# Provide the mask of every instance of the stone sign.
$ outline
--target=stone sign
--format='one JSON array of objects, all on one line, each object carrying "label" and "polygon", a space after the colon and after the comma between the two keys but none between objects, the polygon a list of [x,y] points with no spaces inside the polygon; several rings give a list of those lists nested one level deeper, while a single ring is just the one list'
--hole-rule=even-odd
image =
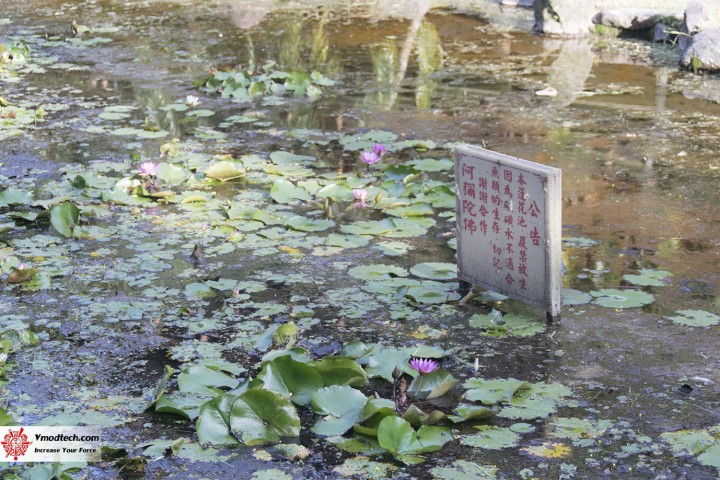
[{"label": "stone sign", "polygon": [[558,316],[561,309],[562,269],[561,248],[561,170],[469,145],[462,145],[455,148],[455,166],[457,207],[457,258],[459,279],[538,307],[544,308],[552,318]]}]

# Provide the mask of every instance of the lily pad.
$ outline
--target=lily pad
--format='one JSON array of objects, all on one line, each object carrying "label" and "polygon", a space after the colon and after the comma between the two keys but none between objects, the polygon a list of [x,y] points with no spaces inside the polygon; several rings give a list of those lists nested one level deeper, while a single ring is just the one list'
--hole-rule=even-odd
[{"label": "lily pad", "polygon": [[445,444],[453,439],[450,429],[446,427],[421,426],[416,433],[410,423],[403,419],[398,417],[389,416],[382,420],[378,428],[378,440],[381,446],[396,456],[413,455],[421,453],[436,451],[442,448]]},{"label": "lily pad", "polygon": [[417,277],[434,280],[449,280],[457,278],[457,265],[453,263],[431,262],[419,263],[410,268],[409,272]]},{"label": "lily pad", "polygon": [[487,314],[474,314],[469,320],[470,327],[479,328],[484,336],[499,337],[511,336],[528,337],[545,331],[547,327],[545,321],[528,315],[514,314],[501,315],[497,310]]},{"label": "lily pad", "polygon": [[71,237],[74,229],[78,222],[80,213],[78,208],[72,203],[66,202],[55,206],[51,210],[51,223],[54,229],[66,237]]},{"label": "lily pad", "polygon": [[698,310],[680,310],[675,312],[675,316],[664,317],[676,324],[697,327],[707,327],[720,324],[720,316],[706,311]]},{"label": "lily pad", "polygon": [[207,168],[204,172],[206,176],[219,180],[221,182],[226,182],[243,177],[246,173],[243,164],[238,162],[222,160],[214,163]]},{"label": "lily pad", "polygon": [[460,443],[463,445],[491,450],[497,450],[514,447],[519,444],[521,437],[519,435],[508,428],[486,425],[481,425],[475,427],[480,433],[469,435],[460,436]]},{"label": "lily pad", "polygon": [[587,248],[595,246],[601,243],[596,240],[584,237],[563,237],[562,242],[564,247],[570,247]]},{"label": "lily pad", "polygon": [[250,389],[239,396],[233,404],[230,414],[230,427],[233,434],[245,444],[251,446],[277,442],[282,437],[297,437],[300,432],[300,419],[294,406],[286,397],[278,393],[263,389]]},{"label": "lily pad", "polygon": [[311,401],[313,393],[325,385],[323,378],[317,370],[306,364],[295,360],[289,355],[283,355],[265,363],[261,371],[251,383],[251,388],[261,387],[290,397],[293,402],[300,405],[305,405]]},{"label": "lily pad", "polygon": [[196,423],[196,429],[199,442],[204,445],[232,445],[240,443],[232,433],[230,427],[230,419],[232,407],[238,396],[238,395],[227,393],[218,396],[202,405]]},{"label": "lily pad", "polygon": [[407,271],[404,268],[392,265],[382,264],[374,264],[372,265],[360,266],[351,268],[348,273],[351,277],[363,280],[379,280],[390,279],[394,277],[404,277],[408,275]]},{"label": "lily pad", "polygon": [[207,395],[216,395],[220,392],[219,388],[223,387],[230,388],[234,388],[238,386],[240,381],[219,370],[210,367],[204,364],[197,364],[184,367],[178,378],[178,387],[181,393],[195,393]]},{"label": "lily pad", "polygon": [[630,308],[637,308],[654,302],[655,298],[652,294],[646,292],[635,290],[604,289],[597,291],[591,291],[589,294],[596,298],[591,302],[604,307],[619,309]]},{"label": "lily pad", "polygon": [[296,203],[298,201],[304,201],[312,199],[310,195],[304,188],[297,186],[289,180],[279,179],[274,182],[271,188],[270,193],[271,196],[277,203],[284,204]]},{"label": "lily pad", "polygon": [[664,286],[668,284],[664,281],[673,275],[672,273],[663,270],[645,269],[641,269],[638,274],[629,274],[623,275],[623,279],[632,285],[643,286]]},{"label": "lily pad", "polygon": [[439,397],[443,395],[460,381],[448,371],[441,369],[437,369],[427,374],[420,374],[416,376],[409,386],[407,392],[415,398],[420,399],[431,399]]},{"label": "lily pad", "polygon": [[494,480],[499,478],[499,471],[498,467],[491,465],[482,465],[478,463],[464,460],[455,460],[450,467],[433,467],[430,471],[434,478],[441,480]]},{"label": "lily pad", "polygon": [[563,305],[568,306],[581,305],[586,304],[593,300],[590,294],[573,289],[567,288],[563,290]]},{"label": "lily pad", "polygon": [[332,385],[318,390],[312,395],[312,407],[319,415],[326,415],[317,421],[312,429],[317,434],[326,436],[341,435],[350,429],[361,417],[367,399],[363,393],[349,386]]}]

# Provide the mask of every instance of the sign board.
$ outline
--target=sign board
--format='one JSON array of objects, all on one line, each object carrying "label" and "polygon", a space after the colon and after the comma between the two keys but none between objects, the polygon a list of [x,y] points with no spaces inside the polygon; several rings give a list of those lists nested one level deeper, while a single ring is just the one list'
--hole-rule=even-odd
[{"label": "sign board", "polygon": [[455,148],[455,165],[457,208],[457,258],[459,279],[544,309],[553,317],[560,315],[562,279],[561,264],[561,170],[469,145],[462,145]]}]

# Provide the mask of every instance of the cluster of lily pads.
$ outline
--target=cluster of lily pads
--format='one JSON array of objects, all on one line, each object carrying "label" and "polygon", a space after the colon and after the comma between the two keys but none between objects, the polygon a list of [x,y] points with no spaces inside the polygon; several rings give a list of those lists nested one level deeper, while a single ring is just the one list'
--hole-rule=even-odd
[{"label": "cluster of lily pads", "polygon": [[253,66],[229,70],[212,70],[209,77],[200,82],[201,89],[209,93],[216,93],[224,97],[228,97],[238,101],[246,101],[257,97],[270,96],[282,96],[288,94],[313,99],[322,96],[322,87],[332,86],[336,83],[316,70],[310,73],[300,71],[288,72],[276,69],[274,61],[261,66]]},{"label": "cluster of lily pads", "polygon": [[[409,464],[423,462],[420,454],[438,450],[454,438],[450,426],[438,423],[455,424],[469,420],[484,421],[495,415],[506,418],[527,420],[548,417],[573,394],[568,388],[559,384],[534,383],[511,379],[487,380],[473,377],[463,383],[464,392],[454,395],[447,395],[460,380],[438,364],[451,353],[434,347],[420,346],[399,349],[353,342],[344,346],[338,354],[313,359],[308,351],[298,348],[273,350],[264,356],[254,377],[238,375],[246,369],[225,363],[216,366],[212,361],[194,362],[183,366],[176,378],[177,391],[165,392],[176,370],[168,367],[155,391],[150,405],[157,412],[176,414],[195,422],[198,439],[204,445],[262,445],[300,436],[301,432],[301,415],[313,415],[312,432],[342,446],[350,432],[360,436],[367,449],[376,454],[386,452]],[[488,443],[488,432],[462,437],[462,443],[468,445]],[[514,433],[531,432],[536,429],[527,424],[516,424]],[[288,338],[278,330],[273,342],[281,346]],[[481,432],[498,427],[479,427]]]}]

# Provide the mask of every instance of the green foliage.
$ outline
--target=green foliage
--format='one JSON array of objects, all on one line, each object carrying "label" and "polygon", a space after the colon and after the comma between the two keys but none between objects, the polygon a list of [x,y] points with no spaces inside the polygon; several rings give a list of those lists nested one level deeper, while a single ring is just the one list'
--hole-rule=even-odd
[{"label": "green foliage", "polygon": [[317,421],[312,429],[317,434],[326,436],[339,435],[343,434],[353,427],[361,417],[367,399],[363,393],[349,386],[332,385],[318,390],[312,396],[312,406],[315,412],[324,416]]},{"label": "green foliage", "polygon": [[293,404],[284,395],[260,388],[253,388],[240,395],[232,405],[229,418],[231,432],[245,444],[250,446],[276,442],[282,437],[297,437],[300,432],[300,420]]},{"label": "green foliage", "polygon": [[237,100],[249,100],[255,97],[292,95],[314,99],[322,95],[322,87],[332,86],[336,83],[316,71],[309,73],[299,71],[289,72],[274,69],[274,64],[270,63],[255,69],[240,69],[216,72],[202,82],[201,88],[208,93],[215,93]]},{"label": "green foliage", "polygon": [[654,302],[655,298],[652,294],[646,292],[634,290],[606,289],[595,291],[589,292],[594,298],[593,303],[597,304],[604,307],[620,309],[629,308],[637,308]]},{"label": "green foliage", "polygon": [[675,316],[670,316],[664,317],[675,323],[681,325],[697,327],[707,327],[720,324],[720,316],[706,311],[698,310],[678,310]]}]

